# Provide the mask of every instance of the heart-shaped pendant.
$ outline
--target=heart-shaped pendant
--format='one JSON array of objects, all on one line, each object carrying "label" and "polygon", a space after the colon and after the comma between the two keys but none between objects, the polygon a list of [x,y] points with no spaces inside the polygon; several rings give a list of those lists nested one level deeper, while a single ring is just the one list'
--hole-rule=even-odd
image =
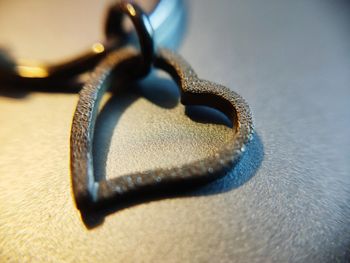
[{"label": "heart-shaped pendant", "polygon": [[181,103],[185,105],[203,105],[212,107],[224,113],[233,122],[232,135],[232,141],[225,145],[214,154],[203,159],[179,166],[152,170],[126,175],[108,180],[97,181],[94,175],[92,149],[94,133],[94,127],[100,101],[108,86],[107,84],[115,68],[127,75],[131,72],[136,73],[141,58],[133,48],[126,48],[110,54],[97,67],[80,93],[78,102],[73,121],[71,135],[71,167],[73,190],[78,209],[90,209],[105,203],[115,202],[131,195],[156,191],[171,186],[181,187],[186,185],[206,182],[217,178],[236,162],[244,151],[246,143],[252,138],[253,130],[252,117],[248,106],[241,96],[225,87],[208,81],[199,79],[191,67],[178,55],[166,49],[162,49],[156,54],[154,62],[155,67],[162,69],[169,73],[177,82],[181,92]]}]

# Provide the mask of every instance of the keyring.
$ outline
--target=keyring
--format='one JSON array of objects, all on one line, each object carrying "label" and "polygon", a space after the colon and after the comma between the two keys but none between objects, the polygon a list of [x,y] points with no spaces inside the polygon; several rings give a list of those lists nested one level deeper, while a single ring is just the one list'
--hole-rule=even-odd
[{"label": "keyring", "polygon": [[[77,81],[77,76],[91,69],[103,58],[110,52],[123,46],[130,41],[130,33],[124,31],[122,25],[122,12],[118,12],[118,3],[109,7],[107,14],[107,21],[105,25],[105,31],[106,39],[93,45],[91,49],[72,59],[63,63],[51,64],[45,64],[38,62],[34,64],[21,64],[15,61],[7,61],[0,56],[0,78],[2,83],[9,83],[31,85],[45,85],[53,83],[60,84],[70,84],[66,87],[79,86],[82,84]],[[149,15],[149,28],[153,28],[156,33],[160,30],[167,24],[179,20],[171,18],[182,12],[182,0],[159,0],[153,10]],[[150,54],[153,52],[142,52],[145,54]],[[132,13],[128,15],[132,19]],[[146,32],[144,29],[142,32]],[[148,36],[142,36],[145,38]],[[147,60],[152,58],[147,58]]]},{"label": "keyring", "polygon": [[114,30],[114,28],[119,28],[118,25],[120,25],[122,21],[124,15],[127,15],[131,20],[137,33],[139,44],[140,42],[141,60],[143,60],[139,63],[141,66],[139,70],[142,76],[148,74],[151,69],[153,63],[154,51],[154,44],[153,40],[154,36],[154,31],[149,18],[139,6],[132,4],[128,2],[122,2],[116,4],[110,9],[107,17],[106,28],[106,35],[110,38],[124,34],[124,30],[119,32]]}]

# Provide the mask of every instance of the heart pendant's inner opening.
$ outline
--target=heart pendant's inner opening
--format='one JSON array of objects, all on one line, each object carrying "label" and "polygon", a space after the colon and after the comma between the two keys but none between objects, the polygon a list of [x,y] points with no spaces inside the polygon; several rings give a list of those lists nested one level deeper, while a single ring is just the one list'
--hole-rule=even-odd
[{"label": "heart pendant's inner opening", "polygon": [[100,110],[95,127],[93,150],[94,166],[94,172],[97,180],[109,179],[128,174],[158,168],[169,168],[178,166],[204,158],[214,154],[232,139],[232,124],[222,113],[210,108],[202,106],[185,106],[180,103],[178,87],[167,75],[157,73],[137,84],[124,86],[122,90],[119,86],[114,93],[105,95],[102,101]]}]

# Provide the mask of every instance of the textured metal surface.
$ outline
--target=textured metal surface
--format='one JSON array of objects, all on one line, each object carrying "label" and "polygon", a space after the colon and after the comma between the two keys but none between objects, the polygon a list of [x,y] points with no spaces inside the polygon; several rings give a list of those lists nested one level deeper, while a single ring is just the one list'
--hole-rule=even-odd
[{"label": "textured metal surface", "polygon": [[226,87],[207,81],[199,79],[193,69],[177,54],[165,49],[160,49],[155,58],[157,67],[168,71],[179,84],[182,105],[201,105],[213,107],[224,112],[232,123],[232,135],[231,140],[220,148],[213,154],[201,159],[178,166],[172,165],[163,169],[147,170],[138,173],[128,174],[112,179],[100,179],[94,174],[93,161],[93,144],[95,124],[100,102],[110,83],[113,70],[122,64],[128,64],[127,61],[135,61],[123,71],[130,72],[138,70],[141,58],[133,48],[126,48],[112,53],[97,66],[79,94],[79,99],[73,120],[71,134],[71,166],[73,190],[78,209],[91,208],[106,202],[118,202],[126,196],[148,192],[155,192],[161,188],[167,187],[168,192],[173,185],[173,190],[180,189],[182,183],[210,181],[224,175],[238,160],[245,149],[247,142],[252,139],[253,129],[252,117],[248,106],[240,96]]},{"label": "textured metal surface", "polygon": [[[72,199],[69,165],[69,139],[71,122],[78,96],[69,94],[21,93],[2,93],[0,100],[0,261],[73,262],[319,262],[347,262],[349,257],[350,229],[350,149],[349,98],[350,68],[349,5],[346,1],[232,0],[191,0],[187,35],[180,52],[200,75],[234,89],[248,101],[254,116],[256,136],[240,163],[227,177],[187,195],[147,202],[110,213],[98,227],[87,229]],[[230,139],[230,129],[224,125],[194,121],[184,114],[185,108],[178,102],[175,84],[165,79],[149,80],[137,91],[125,86],[125,91],[103,99],[104,106],[96,125],[96,152],[97,172],[109,177],[191,161],[194,156],[202,158],[218,149]],[[51,45],[43,46],[41,51],[45,56],[55,49]],[[90,36],[90,31],[77,36],[77,40]],[[4,33],[9,30],[5,23],[0,23]],[[47,22],[56,12],[42,19]],[[23,43],[30,46],[29,35]],[[98,18],[91,14],[91,22]],[[80,9],[82,15],[89,11]]]}]

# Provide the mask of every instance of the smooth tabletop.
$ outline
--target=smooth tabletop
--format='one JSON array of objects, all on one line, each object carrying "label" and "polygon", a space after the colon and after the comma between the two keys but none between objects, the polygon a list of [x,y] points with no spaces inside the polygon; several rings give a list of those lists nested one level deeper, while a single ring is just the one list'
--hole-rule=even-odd
[{"label": "smooth tabletop", "polygon": [[[71,121],[78,98],[78,94],[16,91],[10,87],[0,89],[0,262],[347,262],[350,257],[350,57],[349,15],[350,5],[347,1],[306,0],[302,1],[272,0],[222,1],[194,0],[187,2],[187,18],[184,38],[178,50],[194,68],[200,77],[228,86],[246,99],[253,111],[256,134],[241,162],[222,179],[190,192],[156,200],[139,200],[136,204],[126,205],[105,214],[95,223],[84,222],[73,202],[69,165],[69,142]],[[186,109],[179,102],[175,83],[162,75],[137,87],[126,87],[125,91],[107,96],[97,123],[94,153],[97,171],[110,177],[147,168],[164,167],[194,160],[214,151],[227,141],[228,128],[224,119],[216,113],[205,109]],[[43,11],[51,5],[46,1],[31,2],[38,11],[33,23],[48,21],[42,32],[35,27],[30,35],[25,15],[30,2],[4,1],[0,6],[0,44],[23,43],[19,52],[56,59],[59,50],[63,56],[75,52],[62,47],[76,44],[76,49],[100,38],[105,2],[84,2],[84,8],[78,9],[79,2],[60,6],[65,18],[52,6],[48,13]],[[46,44],[35,42],[47,36]],[[77,25],[86,18],[85,28]]]}]

